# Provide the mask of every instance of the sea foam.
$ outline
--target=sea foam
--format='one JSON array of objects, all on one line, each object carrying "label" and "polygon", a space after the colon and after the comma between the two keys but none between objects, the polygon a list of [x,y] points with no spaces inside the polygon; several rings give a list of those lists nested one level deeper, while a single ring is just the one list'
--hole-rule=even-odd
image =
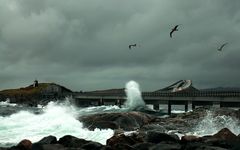
[{"label": "sea foam", "polygon": [[79,112],[77,108],[71,105],[67,105],[61,104],[54,102],[50,102],[47,106],[43,108],[43,112],[39,114],[35,114],[31,112],[27,111],[21,111],[6,117],[0,117],[0,146],[9,146],[14,145],[23,139],[28,139],[32,141],[32,142],[36,142],[43,138],[43,137],[51,135],[55,136],[59,138],[65,135],[72,135],[86,140],[90,140],[98,142],[102,144],[106,144],[106,140],[110,138],[113,134],[113,130],[109,129],[105,130],[95,129],[94,131],[90,131],[82,126],[83,125],[77,118]]},{"label": "sea foam", "polygon": [[125,91],[127,96],[127,101],[125,103],[125,107],[126,107],[130,109],[135,109],[143,107],[145,107],[145,102],[143,101],[141,93],[139,84],[137,82],[133,81],[129,81],[126,85],[125,87]]}]

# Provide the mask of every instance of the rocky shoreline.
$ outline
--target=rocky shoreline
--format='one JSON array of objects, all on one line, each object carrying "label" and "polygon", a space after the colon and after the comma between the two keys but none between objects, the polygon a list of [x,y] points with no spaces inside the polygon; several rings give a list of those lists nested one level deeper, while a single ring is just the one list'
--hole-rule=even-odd
[{"label": "rocky shoreline", "polygon": [[[240,149],[240,135],[235,135],[229,128],[222,128],[216,133],[212,135],[200,136],[196,136],[192,134],[185,134],[189,133],[189,129],[195,125],[207,115],[209,109],[199,108],[191,112],[181,114],[177,114],[164,118],[157,116],[147,114],[142,112],[136,111],[116,113],[106,113],[89,115],[80,117],[79,120],[83,123],[84,127],[94,131],[95,128],[104,129],[112,128],[115,132],[114,135],[106,141],[106,145],[96,142],[78,138],[70,135],[63,136],[57,140],[57,138],[53,136],[49,136],[44,138],[38,142],[33,143],[29,140],[25,139],[15,146],[8,148],[0,148],[0,150],[224,150],[229,149],[236,150]],[[213,118],[222,115],[230,116],[238,121],[240,117],[240,110],[224,109],[213,109]],[[182,133],[181,137],[176,133]],[[207,125],[205,128],[209,128]],[[132,132],[126,132],[128,131],[134,131]]]},{"label": "rocky shoreline", "polygon": [[0,150],[225,150],[229,149],[234,150],[238,150],[240,147],[240,137],[235,135],[227,128],[224,128],[217,133],[211,136],[207,136],[199,137],[191,135],[187,135],[180,138],[174,134],[168,134],[155,130],[148,131],[144,133],[136,132],[129,135],[122,133],[115,134],[114,136],[107,140],[106,145],[103,145],[97,142],[90,141],[82,139],[69,135],[63,136],[58,141],[56,137],[52,136],[45,137],[38,142],[33,143],[29,140],[25,139],[20,142],[15,146],[8,148],[0,148]]}]

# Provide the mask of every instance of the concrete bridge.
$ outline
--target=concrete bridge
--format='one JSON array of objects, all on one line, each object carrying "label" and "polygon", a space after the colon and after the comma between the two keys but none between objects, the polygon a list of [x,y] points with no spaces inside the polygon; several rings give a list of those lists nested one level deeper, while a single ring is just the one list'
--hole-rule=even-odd
[{"label": "concrete bridge", "polygon": [[[172,105],[182,105],[185,107],[185,111],[188,111],[188,106],[191,105],[193,110],[197,106],[211,106],[216,104],[222,107],[240,107],[240,90],[233,90],[235,89],[227,90],[198,90],[192,86],[191,80],[181,80],[177,82],[170,86],[160,90],[152,92],[142,92],[142,97],[146,104],[153,105],[154,110],[159,110],[161,104],[168,104],[168,112],[170,115],[171,111]],[[81,106],[98,105],[110,105],[114,104],[119,106],[123,105],[127,98],[124,89],[117,89],[113,90],[98,91],[88,92],[84,92],[76,93],[72,96],[76,99],[77,104]]]}]

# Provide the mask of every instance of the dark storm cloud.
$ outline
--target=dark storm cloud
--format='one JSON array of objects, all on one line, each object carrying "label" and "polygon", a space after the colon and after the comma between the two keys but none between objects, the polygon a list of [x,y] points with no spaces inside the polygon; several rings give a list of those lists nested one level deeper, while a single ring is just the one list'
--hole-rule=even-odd
[{"label": "dark storm cloud", "polygon": [[[66,86],[74,90],[87,90],[124,87],[125,83],[130,80],[138,80],[143,90],[153,90],[161,88],[181,79],[192,79],[196,87],[224,86],[240,86],[238,79],[240,72],[238,68],[240,54],[239,49],[240,27],[240,2],[236,0],[208,0],[204,1],[190,0],[153,0],[149,1],[143,0],[70,0],[24,0],[0,0],[0,65],[1,69],[0,78],[1,84],[0,89],[27,85],[36,78],[43,82],[55,82]],[[169,32],[175,24],[180,24],[179,31],[174,32],[172,40],[169,36]],[[218,47],[225,42],[229,43],[221,53],[217,51]],[[137,43],[137,47],[131,50],[128,49],[128,44]]]}]

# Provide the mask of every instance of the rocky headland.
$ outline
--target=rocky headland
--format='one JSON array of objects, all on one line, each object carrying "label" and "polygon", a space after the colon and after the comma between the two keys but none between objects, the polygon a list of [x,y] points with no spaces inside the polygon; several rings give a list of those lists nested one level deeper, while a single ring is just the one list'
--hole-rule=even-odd
[{"label": "rocky headland", "polygon": [[59,100],[63,99],[67,96],[72,94],[73,92],[69,89],[60,85],[53,83],[39,83],[36,85],[33,84],[26,87],[24,87],[16,89],[12,89],[4,90],[0,91],[0,101],[4,101],[8,100],[10,103],[14,103],[19,104],[30,106],[37,106],[38,104],[42,105],[46,105],[49,102],[55,100]]}]

